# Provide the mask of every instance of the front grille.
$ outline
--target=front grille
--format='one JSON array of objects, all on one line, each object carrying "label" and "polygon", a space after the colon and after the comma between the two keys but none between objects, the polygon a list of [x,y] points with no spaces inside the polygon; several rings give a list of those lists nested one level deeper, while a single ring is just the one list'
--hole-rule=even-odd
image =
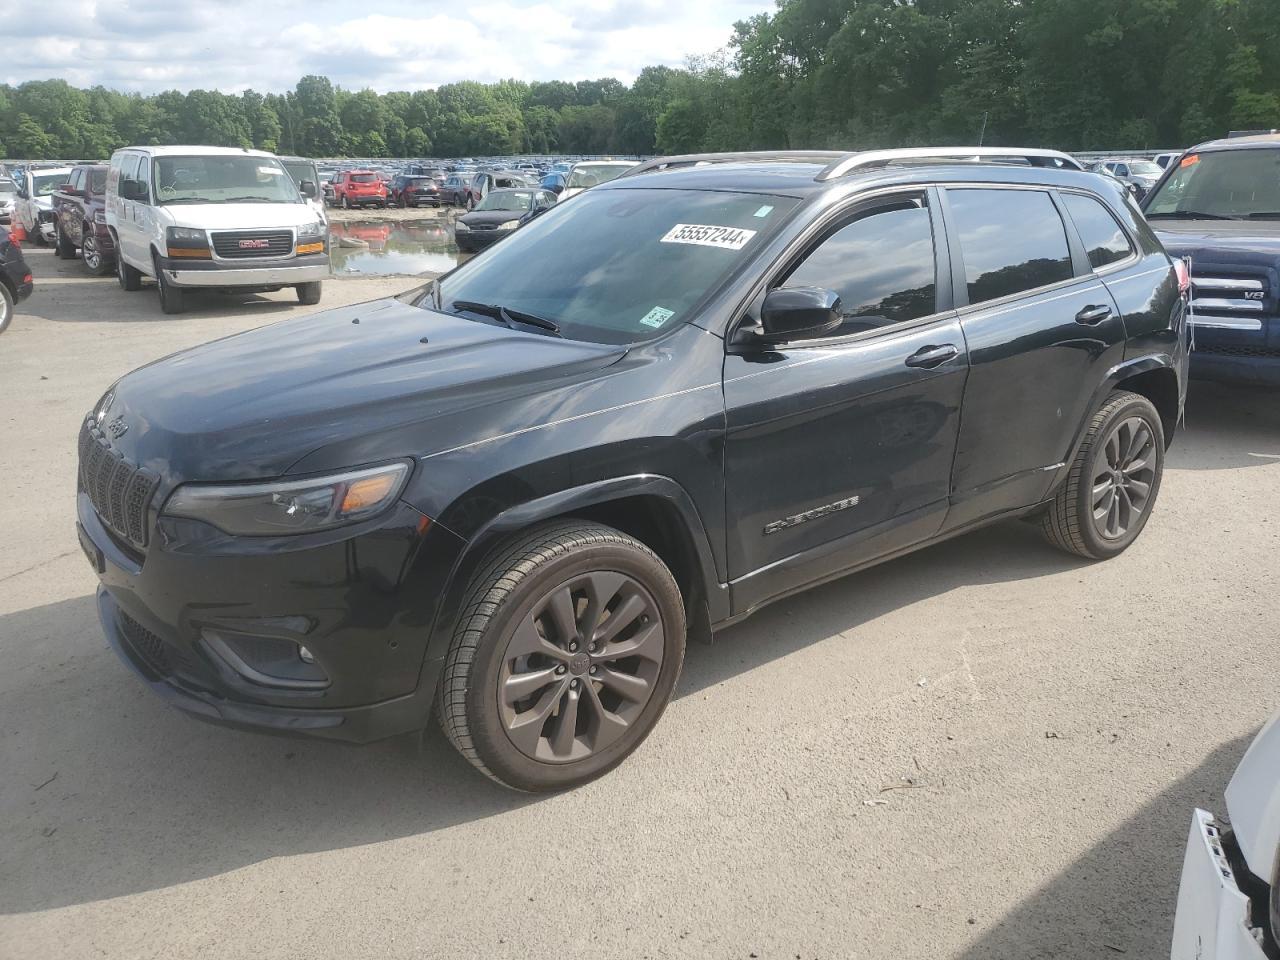
[{"label": "front grille", "polygon": [[1252,346],[1196,345],[1196,353],[1228,356],[1243,357],[1275,358],[1280,360],[1280,347]]},{"label": "front grille", "polygon": [[1192,319],[1195,324],[1222,329],[1261,330],[1262,316],[1267,312],[1268,300],[1267,281],[1260,276],[1227,275],[1228,271],[1216,271],[1212,274],[1192,273]]},{"label": "front grille", "polygon": [[107,528],[139,550],[145,549],[148,539],[148,517],[150,504],[158,483],[158,478],[124,459],[111,448],[107,440],[86,421],[82,428],[79,440],[79,486],[89,497],[99,518]]},{"label": "front grille", "polygon": [[243,231],[213,232],[212,237],[215,252],[218,257],[224,259],[239,259],[289,256],[293,251],[294,238],[291,230],[276,230],[274,231]]}]

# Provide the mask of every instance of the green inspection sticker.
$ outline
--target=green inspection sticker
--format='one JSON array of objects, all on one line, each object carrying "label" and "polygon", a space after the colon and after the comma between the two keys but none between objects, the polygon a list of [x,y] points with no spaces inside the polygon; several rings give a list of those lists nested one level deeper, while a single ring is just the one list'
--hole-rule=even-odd
[{"label": "green inspection sticker", "polygon": [[650,312],[639,321],[643,325],[655,328],[661,328],[676,312],[656,305]]},{"label": "green inspection sticker", "polygon": [[766,218],[774,209],[772,205],[763,205],[752,215],[757,218]]}]

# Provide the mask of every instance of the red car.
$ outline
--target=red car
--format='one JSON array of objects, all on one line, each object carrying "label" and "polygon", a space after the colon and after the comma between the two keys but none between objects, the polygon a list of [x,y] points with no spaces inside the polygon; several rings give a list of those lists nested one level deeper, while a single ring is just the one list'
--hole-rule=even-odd
[{"label": "red car", "polygon": [[341,172],[333,182],[336,203],[347,209],[355,207],[374,206],[385,208],[389,204],[386,185],[376,172],[365,170],[354,170]]}]

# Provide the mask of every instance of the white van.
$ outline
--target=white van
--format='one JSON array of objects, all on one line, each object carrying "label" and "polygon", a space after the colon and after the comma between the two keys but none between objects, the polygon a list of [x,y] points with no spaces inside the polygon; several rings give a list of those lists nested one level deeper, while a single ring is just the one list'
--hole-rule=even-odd
[{"label": "white van", "polygon": [[115,240],[118,280],[125,290],[139,290],[143,274],[156,278],[164,313],[182,312],[186,287],[274,290],[292,285],[301,303],[314,304],[320,301],[321,281],[330,276],[327,224],[307,201],[319,185],[305,181],[300,189],[275,155],[260,151],[202,146],[127,147],[112,154],[106,189],[106,220]]}]

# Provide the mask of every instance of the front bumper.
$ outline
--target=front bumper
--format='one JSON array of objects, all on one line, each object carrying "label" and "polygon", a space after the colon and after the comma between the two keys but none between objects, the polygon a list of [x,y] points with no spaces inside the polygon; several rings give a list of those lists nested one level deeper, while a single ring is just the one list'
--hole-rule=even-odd
[{"label": "front bumper", "polygon": [[301,256],[262,265],[243,265],[211,260],[195,261],[160,258],[160,267],[173,285],[181,287],[251,287],[286,286],[329,279],[331,273],[328,253]]},{"label": "front bumper", "polygon": [[1171,960],[1269,960],[1260,941],[1261,929],[1253,925],[1250,899],[1241,889],[1224,849],[1221,831],[1213,816],[1202,810],[1196,810],[1192,823],[1184,862],[1174,927]]},{"label": "front bumper", "polygon": [[[102,525],[87,494],[80,493],[76,504],[82,546],[99,575],[98,608],[103,630],[116,653],[159,697],[198,718],[234,726],[362,743],[423,728],[427,722],[443,661],[442,654],[429,657],[427,641],[443,588],[462,546],[460,540],[403,503],[379,517],[345,530],[294,538],[232,538],[196,522],[164,518],[157,521],[145,556],[121,545]],[[228,638],[243,650],[262,640],[307,646],[326,679],[318,685],[286,687],[222,653]]]}]

